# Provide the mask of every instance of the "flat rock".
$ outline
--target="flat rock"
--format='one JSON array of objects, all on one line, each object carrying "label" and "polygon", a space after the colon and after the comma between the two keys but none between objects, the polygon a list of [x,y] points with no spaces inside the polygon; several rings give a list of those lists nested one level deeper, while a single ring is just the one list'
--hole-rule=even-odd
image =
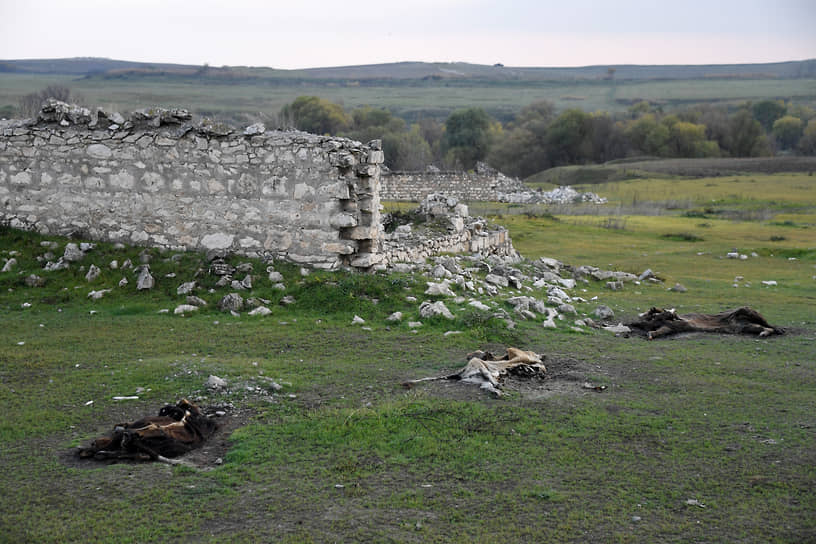
[{"label": "flat rock", "polygon": [[74,243],[68,243],[66,245],[62,259],[68,262],[75,262],[79,261],[83,259],[85,255],[80,249],[78,245]]},{"label": "flat rock", "polygon": [[187,295],[186,300],[187,304],[199,307],[207,306],[208,304],[206,301],[197,296],[191,295]]},{"label": "flat rock", "polygon": [[421,304],[419,310],[420,316],[424,318],[428,318],[440,315],[448,319],[454,319],[454,316],[442,301],[432,302],[426,301]]},{"label": "flat rock", "polygon": [[187,295],[193,292],[196,287],[196,282],[195,281],[191,282],[186,282],[181,284],[177,289],[177,295]]},{"label": "flat rock", "polygon": [[253,316],[267,316],[271,314],[272,312],[270,309],[265,306],[258,306],[258,307],[249,312],[248,315]]},{"label": "flat rock", "polygon": [[619,324],[610,326],[604,326],[603,329],[610,332],[617,334],[627,334],[631,332],[631,329],[627,326],[620,323]]},{"label": "flat rock", "polygon": [[174,309],[174,315],[182,315],[186,313],[192,313],[199,310],[199,307],[194,305],[188,304],[181,304]]},{"label": "flat rock", "polygon": [[455,293],[451,289],[447,280],[439,283],[431,282],[427,282],[427,288],[425,292],[426,295],[437,296],[455,296]]},{"label": "flat rock", "polygon": [[604,305],[600,305],[593,311],[593,315],[602,320],[609,319],[614,317],[614,313],[612,309]]},{"label": "flat rock", "polygon": [[226,388],[227,384],[227,381],[215,375],[210,375],[204,385],[209,389],[216,390],[220,390]]}]

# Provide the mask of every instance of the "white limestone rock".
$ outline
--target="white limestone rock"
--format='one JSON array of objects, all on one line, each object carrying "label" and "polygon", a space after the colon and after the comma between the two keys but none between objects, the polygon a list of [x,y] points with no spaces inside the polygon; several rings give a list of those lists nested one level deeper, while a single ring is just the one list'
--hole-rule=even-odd
[{"label": "white limestone rock", "polygon": [[265,306],[258,306],[258,307],[248,313],[248,315],[253,316],[267,316],[271,314],[272,312],[270,309]]},{"label": "white limestone rock", "polygon": [[86,281],[90,283],[94,281],[98,278],[102,271],[95,265],[91,264],[88,271],[85,276]]},{"label": "white limestone rock", "polygon": [[143,264],[137,279],[137,290],[147,290],[152,289],[155,285],[155,280],[150,271],[149,266]]},{"label": "white limestone rock", "polygon": [[441,315],[447,319],[454,319],[454,316],[442,301],[433,302],[425,301],[420,305],[419,312],[421,317],[428,318]]},{"label": "white limestone rock", "polygon": [[177,289],[177,295],[187,295],[191,293],[195,290],[196,286],[196,281],[186,282],[181,284]]},{"label": "white limestone rock", "polygon": [[80,249],[78,245],[74,243],[68,243],[66,245],[62,259],[68,262],[77,262],[83,259],[85,255]]},{"label": "white limestone rock", "polygon": [[427,286],[428,286],[425,292],[426,295],[437,296],[455,296],[455,293],[451,290],[449,282],[446,279],[442,282],[437,283],[435,282],[426,282]]}]

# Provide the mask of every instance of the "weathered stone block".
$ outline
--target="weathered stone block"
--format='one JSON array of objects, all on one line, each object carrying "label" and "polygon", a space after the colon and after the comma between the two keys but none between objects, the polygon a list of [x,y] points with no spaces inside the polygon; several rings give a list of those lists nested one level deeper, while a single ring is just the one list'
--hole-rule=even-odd
[{"label": "weathered stone block", "polygon": [[361,268],[367,268],[379,263],[382,261],[382,255],[373,253],[366,253],[364,254],[360,254],[355,258],[350,263],[352,267]]},{"label": "weathered stone block", "polygon": [[86,152],[90,157],[98,159],[109,159],[112,155],[112,151],[107,145],[101,144],[92,144],[87,147]]},{"label": "weathered stone block", "polygon": [[227,233],[214,233],[203,236],[200,243],[202,247],[207,250],[224,249],[228,249],[232,246],[235,236]]},{"label": "weathered stone block", "polygon": [[330,222],[331,226],[338,229],[343,228],[356,227],[358,223],[357,219],[354,215],[349,213],[343,212],[344,213],[339,213],[331,217]]},{"label": "weathered stone block", "polygon": [[377,238],[379,234],[379,228],[375,226],[359,226],[354,228],[344,229],[341,232],[341,236],[346,239],[356,240],[360,240]]}]

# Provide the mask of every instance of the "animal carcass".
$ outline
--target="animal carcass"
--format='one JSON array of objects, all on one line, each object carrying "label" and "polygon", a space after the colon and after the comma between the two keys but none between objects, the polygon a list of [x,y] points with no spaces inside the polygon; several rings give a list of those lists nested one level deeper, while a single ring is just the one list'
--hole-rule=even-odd
[{"label": "animal carcass", "polygon": [[684,332],[709,332],[729,334],[753,334],[763,337],[778,334],[784,334],[784,329],[770,325],[759,313],[748,307],[742,307],[737,309],[716,314],[705,314],[693,313],[678,315],[673,309],[665,310],[653,307],[648,311],[640,315],[638,320],[628,324],[632,328],[638,329],[646,333],[649,339]]},{"label": "animal carcass", "polygon": [[199,407],[184,398],[175,405],[167,405],[161,408],[157,416],[149,416],[130,423],[117,424],[109,435],[97,439],[88,447],[79,449],[78,454],[80,458],[145,460],[156,460],[172,464],[178,463],[174,458],[201,446],[217,429],[217,423],[202,413]]},{"label": "animal carcass", "polygon": [[481,388],[489,391],[496,395],[502,394],[499,389],[503,378],[509,373],[527,376],[540,376],[546,372],[542,356],[530,351],[525,351],[515,348],[507,348],[506,354],[502,358],[497,358],[490,352],[477,351],[468,355],[468,362],[465,367],[453,374],[411,380],[403,383],[406,388],[423,381],[442,380],[460,380],[465,382],[478,384]]}]

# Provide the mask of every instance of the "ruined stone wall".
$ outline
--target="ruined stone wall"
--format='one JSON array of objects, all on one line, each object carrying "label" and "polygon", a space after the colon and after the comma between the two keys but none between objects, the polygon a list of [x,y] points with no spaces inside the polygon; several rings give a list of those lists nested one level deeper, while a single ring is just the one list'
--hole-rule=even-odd
[{"label": "ruined stone wall", "polygon": [[518,256],[506,229],[500,228],[489,230],[479,230],[467,225],[462,231],[431,237],[408,240],[401,240],[397,238],[386,238],[383,249],[383,261],[390,263],[404,262],[409,263],[421,263],[430,257],[444,253],[477,253],[482,255]]},{"label": "ruined stone wall", "polygon": [[500,201],[503,194],[530,190],[519,181],[508,177],[498,172],[484,169],[474,172],[393,172],[381,176],[381,196],[382,200],[407,201],[420,201],[428,195],[434,193],[442,193],[464,201]]},{"label": "ruined stone wall", "polygon": [[278,257],[322,268],[351,267],[366,269],[380,262],[381,227],[380,223],[379,180],[383,154],[377,141],[364,145],[347,139],[323,137],[295,131],[266,131],[262,125],[254,125],[239,133],[226,126],[205,121],[194,124],[186,111],[158,109],[136,111],[127,119],[117,113],[93,111],[53,101],[45,106],[36,120],[0,122],[0,221],[15,227],[63,235],[76,232],[93,239],[181,249],[204,250],[219,249],[245,254]]}]

